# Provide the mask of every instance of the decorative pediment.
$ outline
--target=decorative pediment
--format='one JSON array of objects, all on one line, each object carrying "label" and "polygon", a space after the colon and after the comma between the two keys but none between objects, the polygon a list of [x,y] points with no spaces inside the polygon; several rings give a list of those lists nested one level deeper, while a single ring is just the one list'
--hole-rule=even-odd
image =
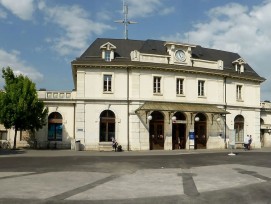
[{"label": "decorative pediment", "polygon": [[239,73],[239,74],[244,72],[245,68],[244,70],[244,65],[247,63],[241,58],[238,59],[232,62],[233,63],[235,67],[235,71]]},{"label": "decorative pediment", "polygon": [[247,63],[243,60],[245,59],[240,58],[232,62],[234,64],[239,64],[240,65],[245,64]]},{"label": "decorative pediment", "polygon": [[100,49],[111,50],[116,49],[116,46],[109,42],[106,43],[100,46]]}]

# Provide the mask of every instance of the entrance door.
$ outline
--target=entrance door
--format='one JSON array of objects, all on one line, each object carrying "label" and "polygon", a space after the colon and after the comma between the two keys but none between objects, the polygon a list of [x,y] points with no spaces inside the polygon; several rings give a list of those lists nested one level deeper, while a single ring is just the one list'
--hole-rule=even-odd
[{"label": "entrance door", "polygon": [[206,149],[207,137],[206,138],[207,129],[206,116],[204,114],[200,113],[198,113],[195,118],[198,117],[199,119],[199,121],[196,121],[194,125],[195,133],[195,148],[198,149]]},{"label": "entrance door", "polygon": [[185,149],[186,143],[186,134],[185,136],[186,130],[186,124],[180,124],[177,123],[173,124],[172,129],[172,149]]},{"label": "entrance door", "polygon": [[159,122],[158,122],[152,121],[154,122],[150,122],[150,148],[151,150],[155,150],[164,149],[164,130],[163,123]]}]

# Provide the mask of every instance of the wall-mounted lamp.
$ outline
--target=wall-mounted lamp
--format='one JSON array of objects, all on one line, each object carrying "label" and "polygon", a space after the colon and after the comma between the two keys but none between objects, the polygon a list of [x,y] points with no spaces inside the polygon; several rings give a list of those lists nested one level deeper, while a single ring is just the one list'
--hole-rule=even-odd
[{"label": "wall-mounted lamp", "polygon": [[173,116],[171,119],[173,124],[174,123],[175,123],[177,119],[176,116]]},{"label": "wall-mounted lamp", "polygon": [[195,117],[195,121],[197,122],[201,119],[199,117]]},{"label": "wall-mounted lamp", "polygon": [[152,116],[150,114],[149,116],[149,111],[144,112],[146,113],[146,123],[151,120],[152,120]]}]

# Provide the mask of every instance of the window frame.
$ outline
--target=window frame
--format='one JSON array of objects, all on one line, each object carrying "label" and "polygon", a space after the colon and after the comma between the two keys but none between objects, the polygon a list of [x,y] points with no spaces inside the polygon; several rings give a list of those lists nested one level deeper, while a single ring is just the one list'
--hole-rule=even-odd
[{"label": "window frame", "polygon": [[[185,88],[184,81],[186,80],[182,77],[176,77],[175,79],[176,85],[175,83],[176,87],[176,95],[179,96],[184,96],[185,92],[184,93]],[[179,81],[183,81],[182,82],[180,85]]]},{"label": "window frame", "polygon": [[104,55],[104,59],[106,62],[110,62],[111,60],[111,50],[105,50]]},{"label": "window frame", "polygon": [[206,80],[200,79],[198,81],[197,89],[198,93],[198,97],[206,97]]},{"label": "window frame", "polygon": [[[109,94],[113,93],[114,87],[114,74],[110,72],[111,73],[102,73],[102,89],[104,94]],[[108,84],[110,81],[106,80],[105,81],[105,76],[111,76],[111,84],[110,85]],[[105,87],[105,82],[107,82],[106,86]],[[112,86],[110,88],[109,90],[109,86]]]},{"label": "window frame", "polygon": [[239,101],[243,101],[243,92],[244,88],[243,90],[243,85],[241,84],[236,84],[236,100]]},{"label": "window frame", "polygon": [[[160,75],[153,75],[152,86],[152,90],[154,95],[163,95],[163,77]],[[157,83],[158,78],[159,80]]]}]

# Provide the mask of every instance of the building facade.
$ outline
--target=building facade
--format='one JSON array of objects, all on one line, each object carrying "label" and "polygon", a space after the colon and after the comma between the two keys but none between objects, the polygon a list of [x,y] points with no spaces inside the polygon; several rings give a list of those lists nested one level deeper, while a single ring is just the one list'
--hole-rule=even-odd
[{"label": "building facade", "polygon": [[200,46],[188,44],[155,40],[130,40],[97,38],[82,55],[71,62],[74,86],[74,91],[68,92],[40,90],[39,98],[44,101],[49,110],[48,123],[42,130],[36,133],[38,147],[74,148],[75,141],[80,141],[81,149],[88,150],[111,150],[111,142],[114,137],[124,150],[187,149],[203,148],[212,149],[221,149],[227,147],[229,141],[234,141],[236,147],[242,147],[245,135],[252,135],[253,139],[252,148],[260,148],[264,145],[271,146],[268,126],[266,130],[263,124],[267,124],[271,117],[267,116],[270,112],[266,112],[261,120],[261,112],[263,106],[260,102],[260,85],[265,79],[261,77],[236,53],[204,48]]}]

